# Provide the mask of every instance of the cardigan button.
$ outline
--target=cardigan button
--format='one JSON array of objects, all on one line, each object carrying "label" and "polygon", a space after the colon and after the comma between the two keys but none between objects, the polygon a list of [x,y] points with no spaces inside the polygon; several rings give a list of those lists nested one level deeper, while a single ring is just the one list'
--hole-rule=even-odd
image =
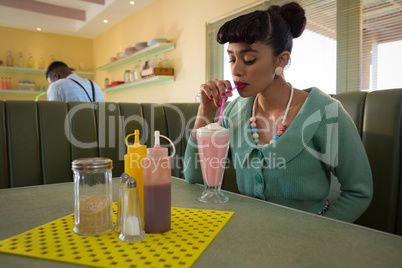
[{"label": "cardigan button", "polygon": [[255,177],[256,182],[258,183],[262,183],[262,177],[258,174],[256,174]]},{"label": "cardigan button", "polygon": [[260,151],[258,151],[257,156],[260,161],[263,157],[263,153]]}]

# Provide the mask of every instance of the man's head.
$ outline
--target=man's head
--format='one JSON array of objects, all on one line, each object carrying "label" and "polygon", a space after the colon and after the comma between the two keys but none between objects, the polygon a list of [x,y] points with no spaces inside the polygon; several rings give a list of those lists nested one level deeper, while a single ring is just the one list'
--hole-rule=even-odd
[{"label": "man's head", "polygon": [[59,61],[53,61],[49,66],[46,72],[46,78],[49,82],[50,83],[54,82],[62,78],[65,78],[72,73],[71,69],[64,63]]}]

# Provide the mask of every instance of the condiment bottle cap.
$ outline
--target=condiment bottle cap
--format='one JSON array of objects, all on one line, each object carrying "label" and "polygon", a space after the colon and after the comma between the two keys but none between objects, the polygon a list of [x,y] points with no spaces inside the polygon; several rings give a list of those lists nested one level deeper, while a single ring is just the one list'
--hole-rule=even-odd
[{"label": "condiment bottle cap", "polygon": [[[140,155],[146,155],[146,146],[139,143],[139,131],[137,128],[134,133],[126,136],[125,142],[127,146],[127,154],[136,153]],[[134,144],[130,145],[128,143],[128,137],[135,135],[135,140]]]},{"label": "condiment bottle cap", "polygon": [[162,136],[158,130],[157,129],[154,133],[155,138],[154,147],[152,148],[147,149],[147,156],[153,158],[155,158],[168,157],[168,148],[164,148],[160,146],[160,137],[162,137],[166,139],[171,143],[173,152],[172,153],[170,157],[173,157],[175,154],[175,147],[173,143],[170,139],[163,135]]}]

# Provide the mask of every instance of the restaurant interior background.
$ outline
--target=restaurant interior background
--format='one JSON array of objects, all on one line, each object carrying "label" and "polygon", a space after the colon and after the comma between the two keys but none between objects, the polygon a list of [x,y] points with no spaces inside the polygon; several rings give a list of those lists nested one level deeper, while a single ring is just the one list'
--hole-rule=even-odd
[{"label": "restaurant interior background", "polygon": [[[116,2],[127,3],[126,14],[133,8],[133,12],[113,26],[102,23],[104,18],[94,18],[101,21],[95,31],[87,33],[57,31],[58,17],[47,15],[51,20],[55,20],[55,31],[34,23],[30,24],[31,29],[7,26],[6,16],[0,16],[0,59],[4,67],[8,51],[11,50],[15,63],[19,52],[23,53],[26,63],[30,52],[37,61],[41,54],[47,67],[52,57],[56,60],[61,60],[77,70],[92,73],[88,78],[92,79],[102,87],[106,77],[111,81],[124,80],[124,71],[128,69],[132,70],[137,65],[133,64],[109,72],[98,68],[109,63],[110,58],[139,42],[145,42],[154,38],[166,38],[175,48],[158,56],[169,61],[174,69],[174,82],[131,89],[127,88],[123,91],[110,91],[105,94],[106,101],[117,102],[154,102],[158,103],[179,102],[194,102],[201,83],[214,78],[228,78],[223,47],[214,42],[214,32],[225,20],[251,10],[263,8],[272,4],[279,4],[290,1],[220,0],[189,1],[185,0],[137,0],[135,5],[141,6],[135,11],[128,0],[104,0],[105,6]],[[308,19],[307,30],[293,50],[291,67],[286,71],[287,79],[300,88],[316,86],[330,93],[339,93],[349,91],[385,89],[402,86],[402,76],[397,74],[399,68],[397,64],[402,61],[402,0],[298,0],[306,9]],[[18,87],[18,80],[35,80],[36,90],[48,84],[43,74],[18,72],[10,72],[5,69],[0,69],[0,77],[11,77],[14,89]],[[0,99],[35,99],[38,94],[26,93],[0,89]],[[11,17],[13,8],[3,6],[11,0],[1,0],[0,7],[4,11],[9,11]],[[33,1],[54,4],[61,2],[52,0]],[[71,3],[87,2],[75,0]],[[44,94],[39,100],[47,99]],[[28,15],[36,13],[25,11]],[[42,27],[41,31],[37,31],[37,27]]]}]

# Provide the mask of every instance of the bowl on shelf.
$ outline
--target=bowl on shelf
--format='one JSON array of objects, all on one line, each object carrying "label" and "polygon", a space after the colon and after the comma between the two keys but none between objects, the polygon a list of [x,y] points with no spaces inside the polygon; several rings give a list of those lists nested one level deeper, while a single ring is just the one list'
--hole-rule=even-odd
[{"label": "bowl on shelf", "polygon": [[168,43],[168,40],[164,38],[156,38],[154,39],[150,39],[147,43],[148,46],[151,46],[157,43]]},{"label": "bowl on shelf", "polygon": [[118,59],[120,59],[125,57],[126,55],[126,53],[124,52],[118,52],[120,53],[116,53],[117,60]]},{"label": "bowl on shelf", "polygon": [[124,84],[124,81],[113,81],[111,84],[111,86],[116,86],[122,84]]},{"label": "bowl on shelf", "polygon": [[129,47],[125,48],[125,51],[126,55],[130,55],[136,52],[138,50],[134,47]]},{"label": "bowl on shelf", "polygon": [[139,50],[143,49],[147,47],[147,42],[138,42],[140,43],[136,43],[135,46],[136,49]]},{"label": "bowl on shelf", "polygon": [[117,57],[111,57],[110,60],[110,62],[113,62],[117,60]]}]

